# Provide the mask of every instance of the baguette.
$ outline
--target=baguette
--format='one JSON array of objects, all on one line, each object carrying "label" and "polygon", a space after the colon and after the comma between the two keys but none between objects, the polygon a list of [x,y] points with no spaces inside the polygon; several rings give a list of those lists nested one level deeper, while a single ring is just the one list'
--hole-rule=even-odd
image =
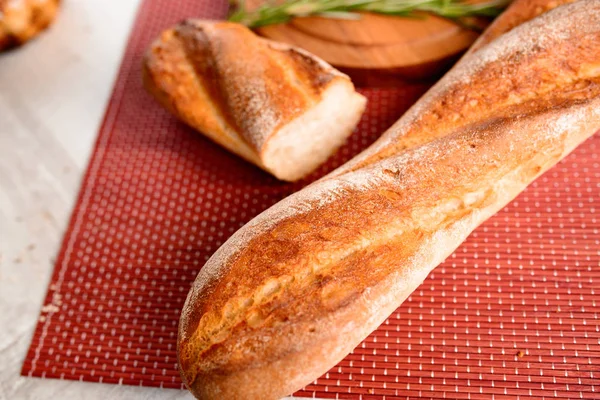
[{"label": "baguette", "polygon": [[[386,134],[389,139],[413,131],[418,143],[400,147],[384,141],[352,163],[276,204],[236,232],[205,264],[194,283],[181,313],[178,342],[179,365],[183,380],[194,395],[202,399],[275,399],[296,391],[326,372],[383,322],[474,229],[519,194],[530,183],[600,129],[600,1],[582,0],[553,9],[495,38],[467,57]],[[477,100],[478,114],[455,104],[470,105],[472,100]]]},{"label": "baguette", "polygon": [[514,28],[534,18],[559,6],[573,2],[577,0],[513,0],[509,8],[493,21],[492,23],[470,48],[466,54],[471,54],[503,34],[508,32]]},{"label": "baguette", "polygon": [[[477,51],[514,28],[560,5],[573,2],[573,0],[516,0],[484,33],[454,67],[439,81],[397,122],[367,149],[326,177],[336,176],[405,150],[444,136],[460,128],[494,116],[510,116],[506,113],[519,114],[519,105],[532,100],[540,101],[553,96],[556,86],[569,90],[568,86],[575,87],[585,80],[585,76],[573,76],[570,70],[572,63],[578,63],[572,55],[578,43],[569,43],[555,49],[550,46],[535,48],[538,38],[530,36],[526,30],[520,30],[528,39],[528,47],[518,46],[517,41],[522,40],[516,35],[511,35],[512,44],[497,47],[494,53],[486,52],[493,60],[484,60]],[[542,29],[542,36],[551,33]],[[579,29],[572,24],[571,29]]]},{"label": "baguette", "polygon": [[350,135],[364,111],[366,99],[355,91],[350,79],[320,59],[300,49],[258,37],[245,27],[235,23],[189,20],[165,32],[151,47],[144,60],[144,80],[146,88],[164,106],[186,123],[229,150],[262,168],[282,180],[295,181],[310,173],[330,156]]},{"label": "baguette", "polygon": [[59,0],[0,0],[0,51],[23,44],[31,39],[51,24],[57,13],[59,5]]}]

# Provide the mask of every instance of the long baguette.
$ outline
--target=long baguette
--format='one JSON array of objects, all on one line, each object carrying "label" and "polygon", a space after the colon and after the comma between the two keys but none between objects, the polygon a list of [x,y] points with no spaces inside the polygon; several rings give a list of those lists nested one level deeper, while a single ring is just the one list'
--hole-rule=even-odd
[{"label": "long baguette", "polygon": [[[431,116],[428,106],[444,96],[448,121],[452,121],[454,99],[464,96],[494,105],[503,104],[466,124],[447,125],[445,134],[408,148],[390,146],[372,153],[348,169],[325,178],[276,204],[235,233],[204,266],[192,287],[181,316],[178,346],[181,375],[192,393],[202,399],[273,399],[286,395],[314,380],[346,355],[396,309],[441,261],[459,246],[471,231],[520,193],[531,182],[600,128],[600,3],[596,0],[582,0],[557,8],[515,28],[480,48],[445,81],[449,87],[461,81],[466,89],[437,87],[395,125],[401,129],[423,130],[421,122]],[[531,87],[530,79],[537,79],[538,86]]]},{"label": "long baguette", "polygon": [[505,12],[495,19],[493,22],[470,48],[466,54],[470,54],[478,50],[495,39],[516,27],[542,14],[562,5],[574,2],[575,0],[514,0]]},{"label": "long baguette", "polygon": [[[519,29],[519,34],[509,35],[493,46],[494,51],[486,50],[484,54],[478,54],[480,49],[484,48],[505,33],[547,11],[574,0],[516,0],[484,33],[461,60],[438,82],[399,120],[372,145],[360,154],[327,176],[336,176],[444,136],[462,127],[500,115],[509,117],[508,113],[518,114],[520,104],[533,100],[541,102],[545,99],[552,98],[557,87],[565,91],[575,87],[587,78],[585,74],[581,76],[574,76],[571,70],[589,61],[593,54],[584,55],[584,60],[578,60],[571,55],[578,52],[576,42],[562,44],[556,48],[551,44],[556,40],[549,27],[545,30],[540,21],[528,24],[531,28]],[[572,24],[566,29],[577,30],[577,26]],[[534,36],[539,32],[541,36]]]}]

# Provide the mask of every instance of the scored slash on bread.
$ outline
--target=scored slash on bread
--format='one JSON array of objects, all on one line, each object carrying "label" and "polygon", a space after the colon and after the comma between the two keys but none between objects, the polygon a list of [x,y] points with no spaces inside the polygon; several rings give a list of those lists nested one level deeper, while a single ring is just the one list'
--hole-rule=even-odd
[{"label": "scored slash on bread", "polygon": [[469,49],[466,54],[469,54],[477,50],[503,34],[509,31],[519,25],[536,17],[561,5],[571,3],[578,0],[513,0],[513,4],[492,22],[492,23]]},{"label": "scored slash on bread", "polygon": [[[558,39],[549,28],[541,26],[546,20],[531,21],[528,29],[521,29],[518,33],[505,37],[493,46],[493,51],[484,45],[524,20],[529,20],[549,9],[550,4],[555,7],[573,2],[569,0],[525,0],[517,2],[496,20],[475,44],[473,48],[409,110],[369,148],[327,176],[336,176],[405,150],[442,137],[456,130],[493,117],[519,117],[527,107],[532,112],[546,109],[557,96],[578,92],[585,97],[585,85],[599,73],[593,66],[597,62],[596,53],[584,51],[576,39],[569,42],[562,41],[559,47],[552,46]],[[565,34],[569,34],[576,38],[577,33],[582,27],[571,24],[564,27]]]},{"label": "scored slash on bread", "polygon": [[258,37],[242,25],[224,22],[189,20],[165,32],[151,47],[144,60],[144,80],[146,88],[156,97],[161,104],[186,123],[221,145],[283,180],[294,181],[306,176],[326,160],[348,137],[358,122],[365,107],[366,99],[355,91],[350,79],[318,58],[300,49]]},{"label": "scored slash on bread", "polygon": [[[472,52],[384,135],[383,139],[352,162],[264,211],[233,235],[205,264],[193,285],[181,314],[178,342],[179,365],[184,382],[195,396],[202,399],[274,399],[289,394],[318,378],[376,329],[476,227],[518,195],[527,185],[600,129],[600,1],[580,0],[539,15],[524,12],[524,19],[532,18]],[[527,4],[526,0],[516,2],[508,12]]]}]

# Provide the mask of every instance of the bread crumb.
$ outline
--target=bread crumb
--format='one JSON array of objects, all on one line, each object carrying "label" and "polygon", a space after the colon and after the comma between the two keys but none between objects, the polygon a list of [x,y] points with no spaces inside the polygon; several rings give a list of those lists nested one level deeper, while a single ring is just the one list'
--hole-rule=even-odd
[{"label": "bread crumb", "polygon": [[43,209],[41,212],[41,215],[44,220],[49,221],[54,221],[54,219],[51,213],[47,209]]},{"label": "bread crumb", "polygon": [[47,304],[42,307],[41,312],[46,313],[54,313],[59,311],[59,308],[54,304]]},{"label": "bread crumb", "polygon": [[517,357],[521,358],[526,354],[523,351],[519,350],[516,354]]}]

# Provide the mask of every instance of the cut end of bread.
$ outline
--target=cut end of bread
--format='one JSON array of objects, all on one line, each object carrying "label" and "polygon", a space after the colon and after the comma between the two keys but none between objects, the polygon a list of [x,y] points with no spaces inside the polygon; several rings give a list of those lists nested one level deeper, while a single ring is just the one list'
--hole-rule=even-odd
[{"label": "cut end of bread", "polygon": [[356,92],[350,79],[317,57],[302,50],[261,38],[239,24],[197,20],[189,20],[164,32],[151,47],[144,60],[145,84],[148,91],[166,108],[184,122],[234,153],[239,155],[282,180],[293,181],[300,179],[312,172],[330,156],[350,135],[365,108],[366,99]]},{"label": "cut end of bread", "polygon": [[348,138],[357,124],[366,106],[366,98],[355,91],[353,86],[347,79],[339,79],[328,87],[323,93],[322,100],[283,127],[267,141],[262,152],[262,158],[265,168],[279,179],[289,181],[295,181],[304,177],[313,171],[335,152]]}]

